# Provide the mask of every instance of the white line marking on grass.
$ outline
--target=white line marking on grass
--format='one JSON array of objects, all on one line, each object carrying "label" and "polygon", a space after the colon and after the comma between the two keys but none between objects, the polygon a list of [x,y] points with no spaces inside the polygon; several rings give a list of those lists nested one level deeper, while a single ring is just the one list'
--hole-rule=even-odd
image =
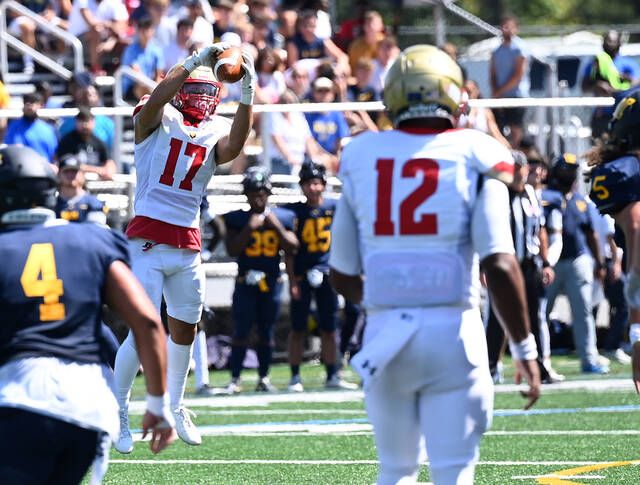
[{"label": "white line marking on grass", "polygon": [[326,415],[353,415],[366,416],[366,411],[363,409],[359,410],[355,409],[275,409],[271,410],[267,409],[249,410],[198,410],[196,414],[211,415],[228,415],[233,416],[256,415],[285,415],[307,415],[311,414]]},{"label": "white line marking on grass", "polygon": [[[136,464],[165,465],[183,464],[204,465],[247,464],[270,465],[378,465],[378,460],[313,460],[243,459],[226,460],[222,459],[201,460],[189,459],[173,459],[169,460],[153,459],[112,459],[109,463],[122,464]],[[477,464],[483,466],[571,466],[596,465],[609,464],[611,461],[482,461]],[[428,462],[423,462],[422,465],[428,464]]]},{"label": "white line marking on grass", "polygon": [[566,436],[564,435],[572,436],[595,435],[593,436],[606,435],[640,435],[640,430],[534,430],[529,431],[489,431],[485,433],[485,436],[489,435],[498,436]]},{"label": "white line marking on grass", "polygon": [[[227,408],[232,407],[265,407],[275,403],[329,403],[352,402],[363,402],[363,390],[350,391],[345,389],[340,391],[321,391],[298,393],[254,394],[250,393],[231,396],[195,397],[185,398],[185,404],[189,407]],[[633,390],[633,384],[631,379],[604,379],[600,380],[581,380],[569,381],[541,386],[548,391],[575,390],[604,391],[624,391]],[[502,384],[494,386],[495,393],[511,393],[523,389],[523,386],[512,384]],[[142,414],[145,410],[145,402],[140,400],[130,402],[130,411]]]},{"label": "white line marking on grass", "polygon": [[595,475],[570,475],[572,476],[564,475],[549,474],[547,475],[532,475],[512,476],[511,479],[522,480],[527,480],[543,478],[550,478],[562,480],[581,479],[583,480],[594,479],[598,480],[607,478],[605,476]]}]

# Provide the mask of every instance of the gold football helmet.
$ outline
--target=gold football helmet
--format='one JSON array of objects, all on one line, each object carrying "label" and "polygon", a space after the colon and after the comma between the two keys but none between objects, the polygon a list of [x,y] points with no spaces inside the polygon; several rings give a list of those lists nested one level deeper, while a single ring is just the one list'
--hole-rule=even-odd
[{"label": "gold football helmet", "polygon": [[409,118],[442,117],[451,119],[457,114],[463,100],[462,89],[463,82],[461,69],[451,57],[443,51],[433,45],[415,45],[404,50],[390,68],[385,80],[383,99],[395,127],[400,122]]}]

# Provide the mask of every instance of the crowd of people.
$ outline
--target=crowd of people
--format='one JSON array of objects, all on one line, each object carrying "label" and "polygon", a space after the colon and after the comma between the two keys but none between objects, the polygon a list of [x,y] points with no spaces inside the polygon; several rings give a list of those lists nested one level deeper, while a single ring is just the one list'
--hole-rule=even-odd
[{"label": "crowd of people", "polygon": [[[133,451],[128,411],[132,382],[143,364],[148,393],[143,429],[152,433],[151,450],[158,453],[173,440],[173,427],[185,443],[198,446],[203,441],[184,402],[187,375],[203,312],[205,283],[200,226],[208,184],[217,166],[238,160],[249,137],[260,133],[253,116],[253,103],[383,99],[387,113],[326,112],[273,114],[274,158],[244,169],[243,189],[249,208],[224,214],[221,239],[238,266],[232,305],[233,328],[228,395],[242,392],[241,375],[253,325],[257,325],[258,392],[275,392],[269,373],[283,286],[282,261],[289,281],[291,330],[289,336],[290,392],[304,392],[300,369],[312,301],[320,334],[327,389],[356,389],[339,375],[340,354],[362,315],[367,319],[361,349],[350,362],[360,375],[380,461],[379,484],[413,483],[417,477],[421,437],[425,437],[433,483],[472,483],[481,438],[492,420],[493,382],[501,381],[501,357],[507,342],[519,377],[526,381],[526,409],[538,400],[541,382],[554,383],[565,379],[552,368],[548,318],[559,293],[569,297],[574,347],[584,374],[607,374],[610,358],[633,366],[634,381],[640,391],[640,345],[633,346],[633,360],[625,350],[625,328],[631,323],[630,344],[640,341],[640,288],[637,130],[640,126],[639,95],[616,76],[611,52],[598,57],[590,71],[594,85],[606,83],[623,95],[607,129],[587,156],[592,167],[589,195],[577,191],[581,154],[563,153],[546,160],[524,134],[521,110],[468,111],[465,100],[479,93],[456,62],[454,50],[419,44],[400,51],[378,13],[359,1],[357,18],[333,36],[324,2],[282,2],[277,10],[270,1],[226,2],[147,0],[135,9],[119,0],[84,0],[39,11],[87,41],[87,63],[93,74],[127,63],[159,83],[151,90],[131,79],[124,91],[132,102],[136,178],[135,215],[126,228],[126,239],[105,227],[105,206],[83,189],[86,172],[109,181],[117,168],[109,152],[113,127],[90,112],[100,102],[91,73],[77,74],[69,90],[80,113],[56,127],[36,113],[46,102],[46,85],[24,97],[23,117],[9,124],[0,154],[0,231],[2,258],[13,263],[0,282],[8,322],[0,336],[0,430],[44,428],[78,456],[74,468],[63,470],[48,457],[48,467],[29,470],[29,433],[0,455],[0,471],[17,483],[26,479],[78,482],[108,434],[121,454]],[[508,15],[502,22],[503,41],[491,59],[492,97],[526,97],[527,50],[517,35],[517,19]],[[271,171],[298,175],[303,201],[276,207],[269,205]],[[219,83],[211,69],[222,52],[241,45],[243,78],[235,86]],[[604,357],[598,351],[594,313],[598,284],[608,300],[611,313]],[[101,321],[102,302],[115,307],[132,329],[120,345]],[[70,390],[88,380],[105,402],[96,414]],[[26,41],[41,42],[27,19],[16,17],[12,28]],[[343,192],[337,201],[324,195],[328,173],[339,173]],[[234,99],[239,104],[232,119],[214,115],[222,99]],[[346,325],[338,345],[339,294],[345,298]],[[58,383],[43,390],[29,384],[46,374]],[[168,338],[159,322],[162,303],[166,308]],[[67,395],[64,406],[46,407],[58,395]],[[489,305],[481,310],[482,286]],[[216,393],[203,382],[203,395]]]}]

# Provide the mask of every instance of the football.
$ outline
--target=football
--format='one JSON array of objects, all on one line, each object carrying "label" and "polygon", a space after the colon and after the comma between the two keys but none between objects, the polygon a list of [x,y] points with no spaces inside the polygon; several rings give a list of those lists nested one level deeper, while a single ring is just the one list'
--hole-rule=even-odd
[{"label": "football", "polygon": [[214,66],[213,70],[218,80],[227,83],[234,83],[242,79],[244,72],[242,65],[243,61],[240,48],[236,47],[232,47],[220,53]]}]

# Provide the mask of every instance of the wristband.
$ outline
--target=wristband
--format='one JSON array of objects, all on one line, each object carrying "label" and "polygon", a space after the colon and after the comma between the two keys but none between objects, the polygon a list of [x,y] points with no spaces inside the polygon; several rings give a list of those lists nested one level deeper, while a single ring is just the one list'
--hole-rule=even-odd
[{"label": "wristband", "polygon": [[536,343],[533,334],[529,333],[529,335],[525,339],[520,342],[516,343],[509,339],[509,345],[510,351],[513,359],[522,361],[527,360],[532,360],[537,359],[538,355]]},{"label": "wristband", "polygon": [[167,393],[161,396],[155,396],[147,393],[146,400],[147,410],[151,413],[157,416],[164,416],[164,412],[165,406],[168,410],[169,401],[169,397]]},{"label": "wristband", "polygon": [[548,260],[543,260],[542,262],[542,266],[543,268],[547,268],[551,267],[551,265]]},{"label": "wristband", "polygon": [[634,323],[630,325],[629,334],[629,338],[632,346],[635,342],[640,341],[640,323]]}]

